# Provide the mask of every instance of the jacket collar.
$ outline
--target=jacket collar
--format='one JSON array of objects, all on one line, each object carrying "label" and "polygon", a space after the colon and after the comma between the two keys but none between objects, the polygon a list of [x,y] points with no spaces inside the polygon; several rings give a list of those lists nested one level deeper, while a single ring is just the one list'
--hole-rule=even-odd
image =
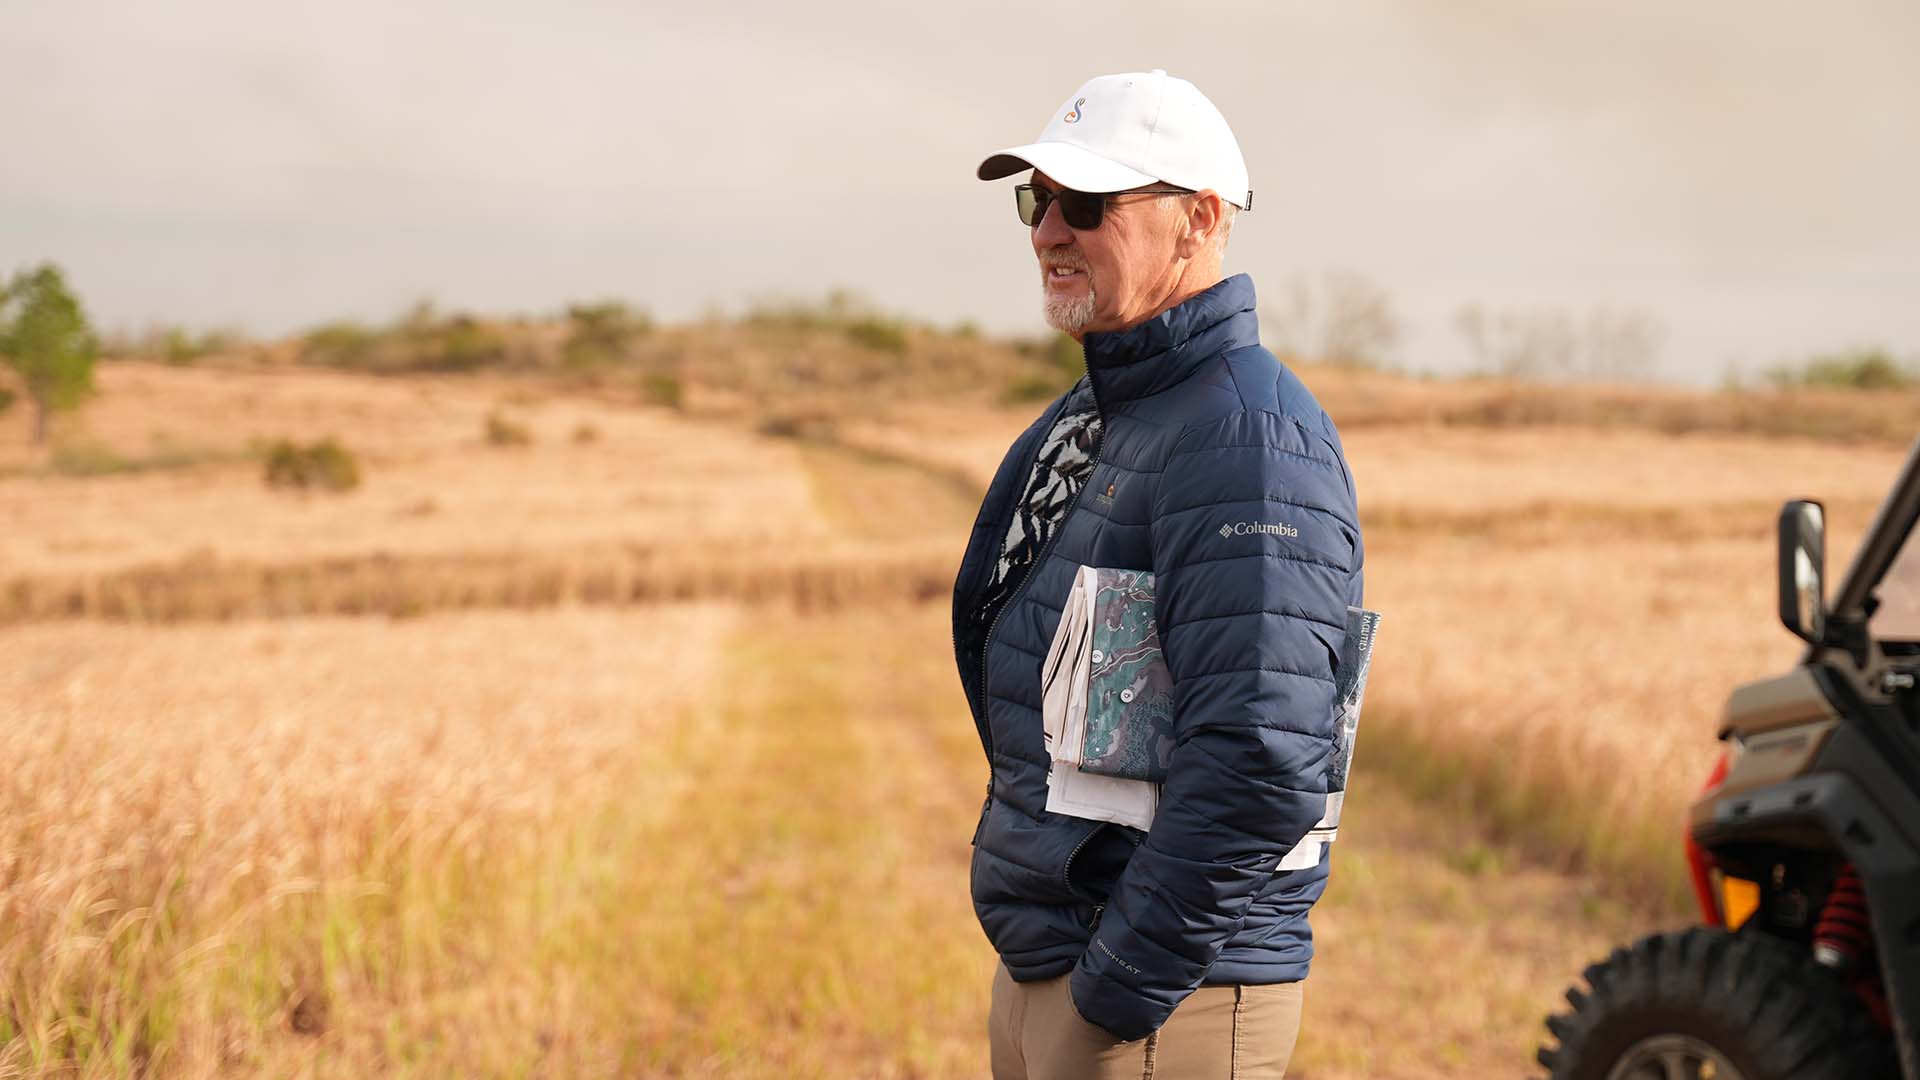
[{"label": "jacket collar", "polygon": [[1086,333],[1083,343],[1090,380],[1103,413],[1112,411],[1119,404],[1153,395],[1186,379],[1205,361],[1230,349],[1259,343],[1255,292],[1251,278],[1244,273],[1231,276],[1180,304],[1127,330]]}]

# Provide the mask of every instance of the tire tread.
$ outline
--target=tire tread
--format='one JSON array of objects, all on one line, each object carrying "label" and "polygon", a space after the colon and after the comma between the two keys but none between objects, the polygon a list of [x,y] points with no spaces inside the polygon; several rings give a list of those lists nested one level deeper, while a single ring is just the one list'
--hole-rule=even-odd
[{"label": "tire tread", "polygon": [[1830,972],[1815,963],[1804,947],[1767,935],[1698,927],[1652,935],[1612,951],[1606,960],[1588,966],[1582,974],[1588,988],[1570,987],[1566,994],[1569,1010],[1547,1017],[1546,1026],[1557,1045],[1541,1045],[1535,1056],[1553,1080],[1603,1080],[1620,1057],[1639,1039],[1668,1032],[1691,1035],[1715,1046],[1751,1080],[1863,1080],[1898,1076],[1890,1041],[1873,1023],[1857,996]]}]

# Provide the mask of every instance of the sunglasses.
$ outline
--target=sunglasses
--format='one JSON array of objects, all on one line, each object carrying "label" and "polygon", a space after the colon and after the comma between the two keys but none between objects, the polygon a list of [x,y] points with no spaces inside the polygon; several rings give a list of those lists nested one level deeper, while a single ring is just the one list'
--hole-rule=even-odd
[{"label": "sunglasses", "polygon": [[1089,231],[1100,228],[1108,201],[1124,195],[1193,194],[1191,189],[1175,187],[1150,188],[1110,193],[1091,193],[1068,189],[1051,190],[1031,183],[1015,186],[1017,212],[1022,223],[1030,227],[1037,227],[1043,219],[1050,204],[1057,202],[1061,207],[1063,221],[1074,230]]}]

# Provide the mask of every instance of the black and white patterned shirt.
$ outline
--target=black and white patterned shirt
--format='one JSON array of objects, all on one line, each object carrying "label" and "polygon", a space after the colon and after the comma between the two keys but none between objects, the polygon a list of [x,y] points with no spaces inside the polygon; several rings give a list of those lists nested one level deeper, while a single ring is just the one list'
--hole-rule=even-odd
[{"label": "black and white patterned shirt", "polygon": [[1093,470],[1095,449],[1100,436],[1101,419],[1086,375],[1075,384],[1040,449],[1021,498],[1017,500],[1000,555],[984,593],[981,613],[989,619],[1020,585],[1029,569],[1065,517],[1067,510]]}]

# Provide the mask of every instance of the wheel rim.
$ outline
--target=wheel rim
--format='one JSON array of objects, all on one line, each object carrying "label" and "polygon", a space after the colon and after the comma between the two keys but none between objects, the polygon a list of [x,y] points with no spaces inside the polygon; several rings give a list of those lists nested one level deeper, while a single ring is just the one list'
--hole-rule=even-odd
[{"label": "wheel rim", "polygon": [[1607,1075],[1607,1080],[1747,1080],[1724,1055],[1708,1043],[1690,1036],[1675,1034],[1663,1034],[1644,1039],[1629,1048]]}]

